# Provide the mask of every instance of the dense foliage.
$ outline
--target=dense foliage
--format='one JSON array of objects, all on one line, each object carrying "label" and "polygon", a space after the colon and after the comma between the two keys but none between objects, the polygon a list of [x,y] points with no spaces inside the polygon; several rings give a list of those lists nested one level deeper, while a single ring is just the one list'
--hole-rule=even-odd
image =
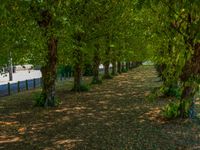
[{"label": "dense foliage", "polygon": [[[93,0],[89,1],[85,0],[59,0],[55,1],[49,0],[18,0],[14,1],[8,0],[2,0],[0,8],[0,28],[1,54],[0,52],[0,67],[8,64],[10,59],[16,64],[30,63],[36,65],[40,65],[43,78],[43,90],[40,98],[44,106],[55,106],[55,89],[56,71],[63,67],[70,66],[74,73],[74,85],[72,90],[80,92],[85,86],[82,80],[83,74],[89,72],[85,66],[90,66],[90,75],[94,75],[92,83],[101,83],[101,79],[99,75],[99,65],[104,64],[104,74],[103,78],[107,79],[112,78],[109,67],[112,63],[112,76],[117,75],[117,73],[126,72],[131,66],[132,62],[141,62],[150,59],[155,62],[159,74],[163,81],[163,93],[168,96],[174,96],[179,99],[179,103],[167,106],[166,112],[172,107],[177,106],[176,113],[176,117],[188,117],[186,114],[194,115],[193,107],[195,94],[198,89],[200,70],[200,12],[198,7],[200,4],[199,0],[179,0],[175,1],[167,0],[100,0]],[[184,104],[188,103],[189,108],[185,109]],[[65,74],[61,70],[61,74]]]}]

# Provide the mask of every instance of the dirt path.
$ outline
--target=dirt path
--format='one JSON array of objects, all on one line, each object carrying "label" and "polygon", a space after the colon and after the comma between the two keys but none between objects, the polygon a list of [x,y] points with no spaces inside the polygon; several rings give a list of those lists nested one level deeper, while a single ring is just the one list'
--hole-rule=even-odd
[{"label": "dirt path", "polygon": [[[64,91],[62,89],[58,90],[58,96],[62,99],[62,103],[58,108],[50,109],[46,109],[30,107],[34,104],[31,98],[33,94],[29,92],[4,100],[0,104],[0,111],[1,115],[0,120],[0,149],[12,150],[13,149],[18,150],[43,149],[47,150],[60,149],[91,150],[146,150],[150,149],[154,150],[177,149],[200,149],[200,129],[199,125],[188,121],[177,121],[165,122],[160,119],[159,111],[166,102],[161,100],[153,103],[148,102],[145,97],[149,94],[152,89],[160,84],[157,80],[155,71],[153,67],[142,66],[122,75],[116,77],[112,80],[108,80],[99,86],[94,86],[90,92],[78,94]],[[17,97],[17,101],[10,101]]]}]

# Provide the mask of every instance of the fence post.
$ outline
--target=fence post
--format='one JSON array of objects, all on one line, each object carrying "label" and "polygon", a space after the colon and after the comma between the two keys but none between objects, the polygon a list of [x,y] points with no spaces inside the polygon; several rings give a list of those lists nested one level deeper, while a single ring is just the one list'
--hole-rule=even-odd
[{"label": "fence post", "polygon": [[40,79],[40,86],[43,87],[43,85],[42,76]]},{"label": "fence post", "polygon": [[33,82],[33,87],[35,90],[36,86],[36,79],[34,77]]},{"label": "fence post", "polygon": [[20,91],[20,81],[17,82],[17,88],[19,94]]},{"label": "fence post", "polygon": [[11,91],[10,84],[8,81],[8,95],[11,95]]},{"label": "fence post", "polygon": [[68,72],[67,75],[68,78],[70,78],[70,72]]},{"label": "fence post", "polygon": [[75,76],[74,75],[74,71],[71,72],[71,77]]},{"label": "fence post", "polygon": [[26,80],[26,90],[28,90],[28,80]]},{"label": "fence post", "polygon": [[64,80],[66,80],[67,76],[66,72],[64,75]]}]

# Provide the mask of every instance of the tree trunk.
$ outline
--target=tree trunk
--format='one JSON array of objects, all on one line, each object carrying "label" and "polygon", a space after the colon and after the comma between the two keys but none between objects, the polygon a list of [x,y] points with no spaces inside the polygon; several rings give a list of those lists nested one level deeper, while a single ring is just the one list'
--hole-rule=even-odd
[{"label": "tree trunk", "polygon": [[74,84],[73,91],[78,92],[82,91],[81,90],[82,78],[82,68],[80,64],[76,63],[74,67]]},{"label": "tree trunk", "polygon": [[9,55],[8,60],[9,58],[8,63],[9,61],[8,66],[9,80],[9,81],[13,81],[13,67],[12,60],[11,51],[9,51]]},{"label": "tree trunk", "polygon": [[114,59],[112,62],[112,74],[114,77],[117,73],[116,72],[116,61]]},{"label": "tree trunk", "polygon": [[106,53],[106,59],[104,63],[104,79],[110,79],[111,77],[109,72],[110,58],[110,48],[109,46],[106,50],[105,55]]},{"label": "tree trunk", "polygon": [[131,62],[128,62],[129,71],[131,68]]},{"label": "tree trunk", "polygon": [[[197,76],[199,76],[200,74],[200,43],[196,43],[194,47],[194,53],[191,59],[186,62],[185,66],[181,75],[180,78],[183,83],[185,83],[189,80],[192,75]],[[185,114],[189,112],[184,112],[186,111],[184,107],[184,104],[186,100],[189,104],[190,103],[189,113],[189,117],[193,118],[195,116],[194,103],[194,97],[195,93],[198,88],[192,85],[184,85],[184,88],[181,97],[180,104],[181,102],[180,109],[180,115],[182,118],[186,117]]]},{"label": "tree trunk", "polygon": [[110,65],[109,61],[105,61],[104,64],[104,77],[105,79],[109,79],[110,78],[109,69],[109,63]]},{"label": "tree trunk", "polygon": [[96,48],[93,59],[93,78],[92,82],[93,84],[97,84],[101,82],[100,78],[99,77],[99,68],[101,59],[100,61],[99,47],[99,44],[96,44],[95,47]]},{"label": "tree trunk", "polygon": [[117,63],[117,71],[120,75],[121,73],[121,62],[119,60]]},{"label": "tree trunk", "polygon": [[13,81],[13,68],[11,64],[9,67],[9,81]]},{"label": "tree trunk", "polygon": [[83,68],[82,70],[83,57],[83,53],[79,50],[75,50],[74,55],[74,57],[78,60],[75,62],[74,69],[74,86],[72,90],[76,92],[81,92],[82,78],[82,74]]},{"label": "tree trunk", "polygon": [[129,68],[129,62],[126,62],[126,69],[128,72]]},{"label": "tree trunk", "polygon": [[124,63],[123,61],[121,65],[122,65],[122,72],[125,72],[125,68]]},{"label": "tree trunk", "polygon": [[48,49],[47,60],[46,65],[41,68],[42,76],[42,93],[41,93],[43,104],[45,107],[50,106],[55,106],[55,88],[56,74],[57,56],[57,39],[55,37],[51,37],[48,42]]},{"label": "tree trunk", "polygon": [[[194,113],[194,110],[191,110],[194,100],[193,102],[193,88],[190,86],[184,86],[184,88],[181,96],[180,103],[180,117],[183,118],[187,117],[188,113],[192,116],[189,117],[193,117]],[[190,107],[189,110],[186,110],[186,103],[189,103]],[[188,111],[190,112],[187,112]]]}]

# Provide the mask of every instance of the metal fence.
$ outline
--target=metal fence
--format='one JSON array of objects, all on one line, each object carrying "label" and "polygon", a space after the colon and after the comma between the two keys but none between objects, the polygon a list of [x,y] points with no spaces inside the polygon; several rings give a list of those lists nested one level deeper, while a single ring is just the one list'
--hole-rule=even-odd
[{"label": "metal fence", "polygon": [[[0,97],[7,96],[12,95],[10,94],[18,93],[20,92],[29,90],[37,88],[42,86],[42,82],[41,78],[34,78],[36,79],[32,79],[23,81],[19,81],[16,83],[9,83],[1,85],[0,86]],[[72,77],[73,77],[73,72],[69,72],[63,75],[58,76],[57,81],[68,80]],[[100,70],[99,68],[99,73],[102,74],[103,74],[104,70],[102,67]],[[136,64],[132,64],[132,66],[133,68],[139,66]],[[111,65],[109,68],[109,71],[113,70],[112,69]],[[125,65],[122,67],[126,67]]]},{"label": "metal fence", "polygon": [[0,86],[0,97],[6,96],[10,95],[14,93],[18,93],[24,91],[34,89],[40,87],[42,83],[41,82],[41,78],[35,78],[37,79],[32,79],[23,81],[19,81],[16,83],[9,83],[1,85]]}]

